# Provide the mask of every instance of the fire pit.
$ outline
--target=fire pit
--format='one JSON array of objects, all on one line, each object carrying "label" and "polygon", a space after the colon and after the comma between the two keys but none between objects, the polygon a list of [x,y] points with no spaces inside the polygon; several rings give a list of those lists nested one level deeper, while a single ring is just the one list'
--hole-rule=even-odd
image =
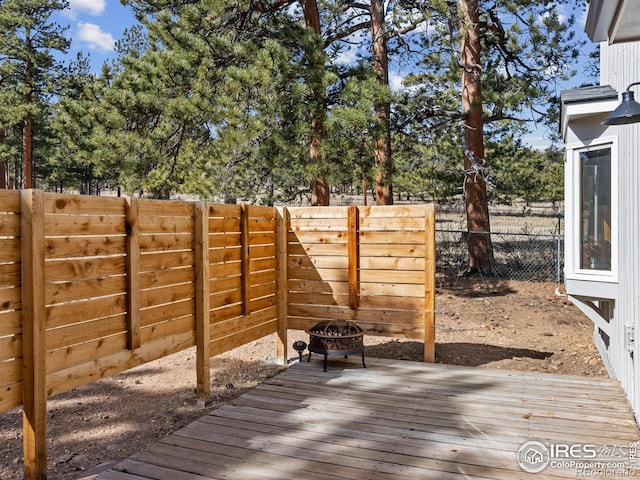
[{"label": "fire pit", "polygon": [[338,320],[318,322],[315,326],[306,331],[310,336],[308,361],[309,363],[312,353],[324,354],[324,367],[323,372],[327,371],[328,356],[342,355],[346,358],[348,355],[361,354],[363,367],[366,368],[365,362],[363,337],[364,331],[357,325],[347,321]]}]

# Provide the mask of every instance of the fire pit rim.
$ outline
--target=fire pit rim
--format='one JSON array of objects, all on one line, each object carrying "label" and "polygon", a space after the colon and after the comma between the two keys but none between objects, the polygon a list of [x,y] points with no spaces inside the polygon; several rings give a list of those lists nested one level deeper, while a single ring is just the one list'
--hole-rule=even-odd
[{"label": "fire pit rim", "polygon": [[364,332],[362,331],[357,333],[344,335],[335,335],[323,334],[314,332],[310,329],[304,331],[306,332],[306,333],[313,336],[317,337],[330,339],[339,338],[354,338],[363,336]]}]

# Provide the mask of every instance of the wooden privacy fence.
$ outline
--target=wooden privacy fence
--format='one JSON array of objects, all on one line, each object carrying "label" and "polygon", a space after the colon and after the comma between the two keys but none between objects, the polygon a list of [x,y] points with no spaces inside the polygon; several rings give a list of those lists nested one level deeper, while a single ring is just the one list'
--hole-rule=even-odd
[{"label": "wooden privacy fence", "polygon": [[424,339],[426,361],[434,361],[434,278],[435,274],[434,213],[432,206],[320,208],[281,208],[50,194],[35,190],[13,191],[0,190],[0,411],[23,405],[25,478],[46,478],[46,405],[47,397],[196,345],[197,400],[202,404],[210,397],[209,361],[212,356],[277,332],[278,356],[287,361],[287,329],[306,329],[321,319],[346,319],[356,321],[370,334]]},{"label": "wooden privacy fence", "polygon": [[431,206],[421,206],[293,208],[287,210],[288,236],[287,272],[288,276],[288,327],[294,329],[308,329],[320,320],[340,319],[358,322],[367,334],[405,337],[425,340],[425,360],[433,361],[434,330],[433,325],[434,264],[433,215]]}]

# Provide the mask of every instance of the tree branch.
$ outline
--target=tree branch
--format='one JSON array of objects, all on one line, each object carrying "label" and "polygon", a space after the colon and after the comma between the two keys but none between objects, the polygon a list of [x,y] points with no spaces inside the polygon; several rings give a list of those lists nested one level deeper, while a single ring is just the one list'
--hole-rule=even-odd
[{"label": "tree branch", "polygon": [[341,40],[348,37],[359,30],[368,29],[370,25],[370,21],[366,21],[353,25],[346,29],[333,35],[328,36],[324,41],[324,48],[328,47],[332,43],[336,41]]}]

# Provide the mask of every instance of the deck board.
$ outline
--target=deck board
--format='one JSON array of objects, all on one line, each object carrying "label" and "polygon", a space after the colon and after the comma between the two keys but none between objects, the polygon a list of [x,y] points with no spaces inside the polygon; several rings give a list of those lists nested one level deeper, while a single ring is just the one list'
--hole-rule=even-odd
[{"label": "deck board", "polygon": [[628,447],[631,442],[640,442],[640,434],[620,386],[610,379],[484,369],[368,358],[365,370],[356,357],[346,361],[331,359],[328,372],[323,373],[318,361],[298,363],[271,379],[98,476],[102,480],[292,479],[297,478],[316,480],[351,479],[405,480],[428,479],[449,480],[472,479],[543,479],[576,478],[576,470],[547,468],[541,473],[526,473],[518,466],[516,454],[523,442],[534,440],[549,444],[585,444]]}]

